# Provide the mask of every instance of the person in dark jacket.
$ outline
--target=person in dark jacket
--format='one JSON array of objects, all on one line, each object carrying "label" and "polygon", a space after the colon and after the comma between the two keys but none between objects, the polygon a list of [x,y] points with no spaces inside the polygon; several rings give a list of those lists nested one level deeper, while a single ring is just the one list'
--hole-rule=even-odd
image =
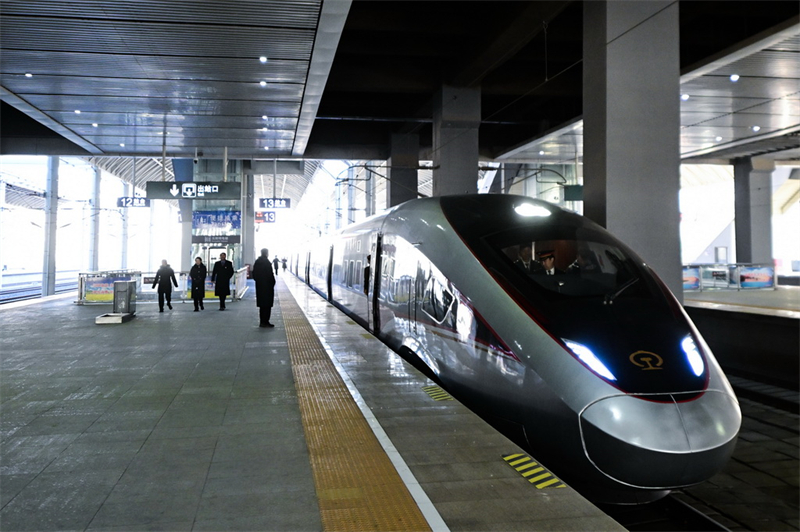
[{"label": "person in dark jacket", "polygon": [[521,244],[518,254],[518,258],[514,263],[515,266],[527,274],[542,273],[543,269],[542,265],[532,259],[532,246],[529,244]]},{"label": "person in dark jacket", "polygon": [[171,311],[172,307],[171,302],[172,283],[176,288],[178,284],[173,270],[168,264],[166,260],[162,260],[161,266],[157,272],[152,287],[155,288],[158,284],[158,292],[159,312],[163,312],[165,299],[168,307]]},{"label": "person in dark jacket", "polygon": [[268,257],[268,249],[261,249],[261,255],[255,262],[252,269],[251,277],[254,279],[256,288],[256,301],[259,309],[260,327],[275,327],[270,321],[271,311],[274,301],[274,292],[275,278],[272,265]]},{"label": "person in dark jacket", "polygon": [[220,253],[220,261],[215,262],[212,272],[211,280],[215,285],[215,295],[219,297],[220,303],[220,310],[225,310],[225,299],[230,293],[230,280],[234,274],[233,266],[231,262],[226,260],[226,253]]},{"label": "person in dark jacket", "polygon": [[196,257],[195,262],[190,271],[191,285],[191,294],[194,304],[194,311],[199,311],[200,309],[204,309],[203,302],[205,291],[205,281],[207,274],[207,268],[203,263],[201,257]]}]

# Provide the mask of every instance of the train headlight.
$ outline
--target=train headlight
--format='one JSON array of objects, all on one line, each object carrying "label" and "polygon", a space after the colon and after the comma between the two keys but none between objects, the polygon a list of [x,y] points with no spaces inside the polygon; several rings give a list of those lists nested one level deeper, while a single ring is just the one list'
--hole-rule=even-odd
[{"label": "train headlight", "polygon": [[682,340],[681,345],[683,350],[687,357],[690,366],[693,372],[697,376],[702,375],[705,369],[703,359],[696,344],[691,336],[688,336]]},{"label": "train headlight", "polygon": [[582,344],[568,340],[564,340],[565,343],[574,354],[593,371],[602,377],[608,380],[614,381],[616,378],[596,356],[589,348]]},{"label": "train headlight", "polygon": [[523,203],[514,207],[515,212],[521,216],[528,217],[545,217],[550,216],[551,212],[546,208],[542,206],[534,205],[530,203]]}]

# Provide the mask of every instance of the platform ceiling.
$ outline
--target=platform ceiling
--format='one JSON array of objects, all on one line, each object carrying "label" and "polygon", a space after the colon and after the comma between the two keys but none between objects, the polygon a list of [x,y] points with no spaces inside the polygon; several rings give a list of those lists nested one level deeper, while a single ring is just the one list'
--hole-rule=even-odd
[{"label": "platform ceiling", "polygon": [[[225,147],[229,158],[385,159],[391,133],[418,132],[423,152],[431,148],[432,98],[442,84],[481,87],[480,155],[485,159],[542,162],[572,161],[582,156],[582,1],[457,1],[217,0],[211,1],[3,0],[0,15],[0,86],[3,153],[79,154],[95,156],[194,157],[221,158]],[[800,2],[790,1],[680,2],[680,47],[683,93],[690,95],[681,107],[683,157],[728,158],[753,155],[800,162]],[[728,78],[734,72],[742,76],[735,84]]]}]

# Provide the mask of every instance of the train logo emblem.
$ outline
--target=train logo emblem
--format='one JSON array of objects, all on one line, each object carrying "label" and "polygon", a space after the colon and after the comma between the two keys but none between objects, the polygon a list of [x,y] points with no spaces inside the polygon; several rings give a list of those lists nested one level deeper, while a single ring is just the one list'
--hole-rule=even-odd
[{"label": "train logo emblem", "polygon": [[645,351],[637,351],[630,355],[629,360],[635,365],[641,367],[643,371],[650,370],[658,370],[663,369],[662,366],[664,361],[662,357],[654,353]]}]

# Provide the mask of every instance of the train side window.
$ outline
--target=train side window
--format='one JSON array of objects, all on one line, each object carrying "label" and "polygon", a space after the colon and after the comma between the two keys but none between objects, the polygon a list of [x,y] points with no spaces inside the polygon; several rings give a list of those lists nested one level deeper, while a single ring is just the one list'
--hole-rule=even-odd
[{"label": "train side window", "polygon": [[428,281],[425,290],[422,303],[422,310],[438,322],[442,322],[445,318],[449,310],[453,300],[453,296],[433,275]]}]

